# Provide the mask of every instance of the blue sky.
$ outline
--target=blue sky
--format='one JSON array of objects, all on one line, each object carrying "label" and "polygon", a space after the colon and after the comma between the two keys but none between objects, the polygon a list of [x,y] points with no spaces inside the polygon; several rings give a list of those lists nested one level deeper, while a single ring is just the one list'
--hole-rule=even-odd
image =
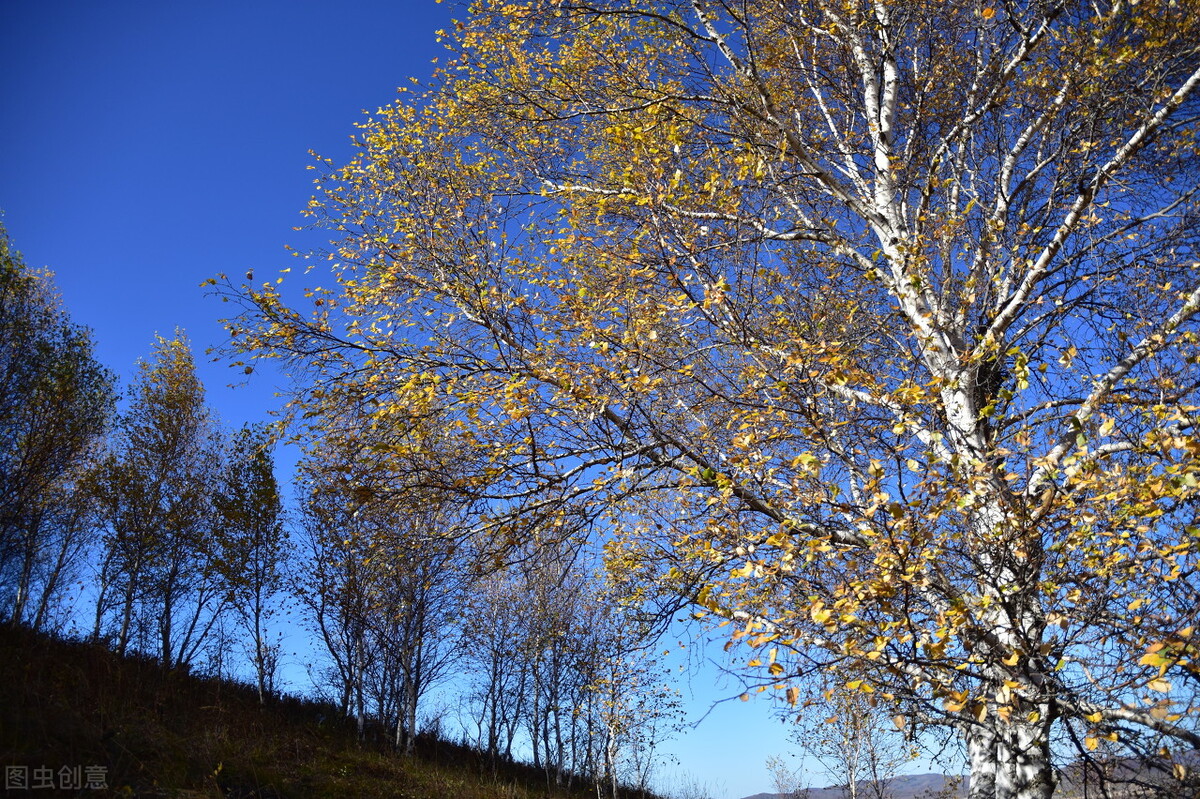
[{"label": "blue sky", "polygon": [[[199,286],[221,271],[238,276],[253,268],[259,280],[292,263],[285,245],[302,249],[323,243],[323,234],[293,230],[312,189],[311,150],[339,161],[347,157],[354,123],[394,97],[396,87],[432,73],[431,59],[444,53],[433,34],[463,8],[424,0],[371,0],[178,3],[161,0],[0,0],[0,205],[8,232],[31,266],[52,268],[72,319],[93,329],[100,358],[128,383],[136,360],[149,354],[154,336],[185,328],[197,352],[211,404],[228,424],[262,420],[275,403],[270,375],[257,376],[248,388],[230,388],[242,375],[200,354],[223,341],[222,306]],[[789,750],[782,727],[762,701],[719,704],[697,728],[684,732],[670,747],[680,761],[664,773],[688,773],[720,799],[771,790],[764,759]],[[693,720],[741,689],[706,667],[683,689]]]}]

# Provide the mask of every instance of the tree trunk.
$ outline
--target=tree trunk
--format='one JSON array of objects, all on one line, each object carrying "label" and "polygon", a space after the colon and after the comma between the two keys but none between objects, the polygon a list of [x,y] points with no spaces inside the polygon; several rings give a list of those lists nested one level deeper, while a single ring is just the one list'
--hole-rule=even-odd
[{"label": "tree trunk", "polygon": [[533,766],[537,771],[542,769],[542,761],[540,747],[541,735],[540,680],[535,676],[532,694],[532,706],[530,710],[530,732],[533,760]]},{"label": "tree trunk", "polygon": [[163,605],[159,624],[160,628],[161,650],[161,656],[162,664],[165,669],[171,669],[174,664],[172,641],[172,629],[173,597],[167,592],[163,598]]},{"label": "tree trunk", "polygon": [[605,749],[606,768],[610,781],[611,799],[618,799],[619,787],[617,769],[618,741],[617,731],[614,723],[610,721],[607,731],[606,750]]},{"label": "tree trunk", "polygon": [[364,696],[365,666],[361,652],[361,641],[360,643],[360,653],[356,658],[356,664],[354,678],[354,694],[357,740],[361,743],[365,738],[365,700]]},{"label": "tree trunk", "polygon": [[32,589],[33,577],[37,554],[36,537],[36,522],[27,518],[22,528],[22,536],[23,540],[21,565],[10,621],[15,626],[23,622],[30,593]]},{"label": "tree trunk", "polygon": [[97,593],[91,638],[92,643],[100,643],[104,617],[107,604],[107,595],[110,584],[107,566],[102,565],[98,580]]},{"label": "tree trunk", "polygon": [[[73,530],[65,530],[61,532],[62,538],[58,546],[54,565],[49,572],[41,590],[41,594],[32,624],[34,629],[41,630],[48,621],[52,603],[68,562],[71,547],[75,543],[72,538]],[[74,520],[68,523],[74,525]]]},{"label": "tree trunk", "polygon": [[972,728],[967,734],[968,753],[970,764],[970,782],[968,799],[1051,799],[1055,783],[1048,742],[1038,726],[1023,722],[1010,722],[988,727],[980,726]]},{"label": "tree trunk", "polygon": [[265,659],[263,638],[256,622],[255,639],[255,663],[257,675],[257,684],[260,706],[265,706],[266,688]]},{"label": "tree trunk", "polygon": [[[397,720],[395,745],[398,751],[407,756],[413,755],[415,750],[415,732],[417,709],[417,691],[411,677],[405,676],[401,687]],[[489,740],[489,750],[493,743]],[[494,758],[494,752],[489,752]]]},{"label": "tree trunk", "polygon": [[117,654],[124,656],[127,650],[132,620],[134,600],[138,581],[140,577],[137,571],[132,571],[127,577],[127,582],[122,603],[122,614],[116,647]]}]

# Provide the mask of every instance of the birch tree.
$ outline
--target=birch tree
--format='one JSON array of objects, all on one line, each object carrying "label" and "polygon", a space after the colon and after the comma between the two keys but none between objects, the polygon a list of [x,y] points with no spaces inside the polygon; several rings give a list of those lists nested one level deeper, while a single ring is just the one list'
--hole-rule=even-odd
[{"label": "birch tree", "polygon": [[381,653],[382,683],[392,711],[385,715],[394,732],[393,741],[397,750],[408,755],[414,754],[420,704],[430,689],[455,671],[459,651],[460,620],[465,602],[465,593],[472,580],[472,566],[466,554],[471,550],[454,539],[450,514],[432,504],[423,508],[390,506],[386,511],[377,508],[375,536],[371,552],[375,609],[371,627]]},{"label": "birch tree", "polygon": [[342,167],[329,162],[311,213],[337,233],[333,284],[290,306],[275,284],[224,290],[244,305],[230,327],[246,354],[285,359],[307,382],[295,401],[319,409],[334,378],[372,393],[378,425],[433,419],[473,467],[429,476],[488,501],[481,530],[519,536],[521,516],[621,509],[626,564],[731,625],[787,700],[799,697],[789,675],[853,665],[853,690],[874,690],[922,724],[951,728],[969,753],[971,799],[1047,799],[1061,759],[1142,756],[1181,786],[1194,780],[1179,752],[1197,748],[1200,439],[1195,430],[1200,272],[1197,251],[1200,8],[1191,0],[896,3],[864,0],[595,2],[480,2],[445,37],[452,54],[425,91],[404,96],[361,124],[356,156]]},{"label": "birch tree", "polygon": [[791,738],[802,750],[819,764],[831,786],[839,788],[844,799],[888,799],[892,796],[890,783],[904,765],[915,757],[911,744],[906,740],[905,717],[890,718],[886,707],[876,702],[871,695],[847,691],[836,685],[825,702],[817,702],[799,713]]},{"label": "birch tree", "polygon": [[514,742],[527,744],[534,767],[544,770],[548,785],[569,786],[576,777],[594,782],[596,790],[615,797],[621,784],[645,792],[661,759],[656,748],[675,732],[681,721],[679,695],[664,682],[665,670],[651,654],[656,640],[609,589],[606,579],[582,567],[559,547],[557,551],[534,546],[524,551],[521,563],[486,576],[472,585],[463,629],[462,658],[470,675],[478,745],[495,761],[512,761]]},{"label": "birch tree", "polygon": [[298,565],[299,596],[334,665],[343,712],[355,717],[361,737],[369,711],[394,730],[395,748],[408,755],[414,752],[420,699],[449,672],[458,651],[458,629],[466,588],[474,575],[470,546],[455,534],[460,525],[455,506],[405,484],[396,459],[379,440],[368,444],[352,431],[326,429],[326,437],[313,442],[299,470],[309,559]]},{"label": "birch tree", "polygon": [[158,656],[165,667],[189,666],[202,649],[205,639],[225,607],[227,595],[219,569],[214,535],[214,495],[217,489],[223,444],[204,397],[187,337],[179,332],[172,338],[157,337],[152,358],[141,363],[114,444],[94,480],[105,536],[94,634],[99,634],[107,619],[116,650],[123,654],[132,644]]},{"label": "birch tree", "polygon": [[233,611],[249,639],[249,654],[255,673],[260,705],[273,692],[279,657],[278,633],[270,628],[279,613],[279,598],[283,591],[283,571],[288,545],[269,436],[262,428],[242,427],[231,442],[214,501],[217,522],[216,541],[217,566],[223,577]]},{"label": "birch tree", "polygon": [[0,227],[0,613],[6,620],[40,629],[52,625],[56,603],[79,566],[92,535],[91,507],[80,487],[100,450],[114,411],[114,376],[95,360],[90,331],[70,321],[54,288],[52,274],[28,269]]},{"label": "birch tree", "polygon": [[366,684],[369,654],[367,631],[370,600],[363,562],[367,557],[365,544],[355,524],[354,510],[317,464],[310,462],[300,464],[297,479],[298,499],[301,504],[303,538],[294,581],[298,599],[314,632],[318,635],[331,662],[330,681],[336,694],[334,698],[344,715],[355,719],[359,737],[364,735],[367,710]]},{"label": "birch tree", "polygon": [[461,665],[472,675],[467,694],[471,716],[476,728],[475,745],[490,758],[494,771],[499,762],[512,762],[514,745],[523,720],[531,681],[529,661],[523,653],[524,619],[530,614],[523,604],[525,597],[513,576],[501,573],[488,575],[476,582],[467,600],[464,616]]}]

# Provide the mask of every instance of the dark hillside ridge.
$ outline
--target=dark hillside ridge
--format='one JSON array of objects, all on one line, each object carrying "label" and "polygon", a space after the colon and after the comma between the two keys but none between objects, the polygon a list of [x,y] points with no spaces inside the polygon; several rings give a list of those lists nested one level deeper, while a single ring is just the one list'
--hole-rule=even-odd
[{"label": "dark hillside ridge", "polygon": [[[359,744],[349,721],[341,722],[337,708],[285,695],[261,707],[253,686],[164,669],[150,657],[119,657],[102,645],[53,638],[20,628],[0,624],[0,773],[9,776],[9,766],[24,773],[29,790],[5,790],[0,796],[123,796],[189,799],[329,799],[385,797],[412,799],[580,799],[597,796],[593,785],[576,780],[572,787],[548,786],[545,772],[520,763],[496,763],[469,747],[426,736],[418,737],[416,756],[408,759],[394,752],[383,728],[370,729],[367,741]],[[90,790],[89,781],[104,781],[108,790]]]},{"label": "dark hillside ridge", "polygon": [[[966,796],[967,784],[965,777],[960,779],[948,777],[940,774],[928,773],[927,774],[899,776],[890,781],[888,799],[954,799]],[[823,788],[811,788],[802,794],[803,799],[843,799],[843,789],[839,787],[825,787]],[[760,793],[744,799],[793,799],[793,797],[785,794]],[[859,796],[863,797],[871,795],[864,788],[860,788]]]},{"label": "dark hillside ridge", "polygon": [[[1140,768],[1132,761],[1118,761],[1110,764],[1109,778],[1113,780],[1108,787],[1107,799],[1200,799],[1200,795],[1180,794],[1176,788],[1163,787],[1161,773],[1144,766]],[[966,776],[959,778],[931,773],[896,777],[888,783],[887,799],[959,799],[966,796],[969,782]],[[1055,799],[1087,799],[1106,796],[1094,786],[1087,790],[1083,784],[1081,768],[1077,765],[1068,767],[1059,775],[1059,782],[1054,795]],[[809,788],[799,799],[844,799],[846,795],[841,787]],[[1194,753],[1177,759],[1187,764],[1189,769],[1200,767],[1200,754]],[[797,799],[786,794],[760,793],[744,799]],[[858,797],[868,797],[872,795],[861,782]]]}]

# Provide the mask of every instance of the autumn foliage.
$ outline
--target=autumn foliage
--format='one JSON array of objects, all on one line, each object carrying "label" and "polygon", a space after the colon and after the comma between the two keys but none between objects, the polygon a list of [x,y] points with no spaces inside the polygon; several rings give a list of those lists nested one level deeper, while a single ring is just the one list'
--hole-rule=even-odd
[{"label": "autumn foliage", "polygon": [[727,622],[784,700],[797,700],[801,675],[817,670],[893,709],[915,727],[950,729],[967,747],[973,799],[1050,797],[1056,759],[1148,756],[1182,785],[1193,779],[1178,752],[1197,748],[1200,442],[1196,432],[1200,272],[1196,249],[1200,10],[1192,0],[1124,2],[658,2],[596,3],[480,2],[445,37],[452,54],[428,88],[402,97],[361,124],[356,157],[343,167],[325,161],[312,216],[336,232],[336,283],[295,302],[276,284],[227,290],[244,305],[230,330],[252,358],[282,358],[305,379],[293,399],[309,415],[358,407],[382,451],[421,465],[412,481],[482,503],[475,532],[501,544],[603,527],[613,570],[641,602],[660,588]]}]

